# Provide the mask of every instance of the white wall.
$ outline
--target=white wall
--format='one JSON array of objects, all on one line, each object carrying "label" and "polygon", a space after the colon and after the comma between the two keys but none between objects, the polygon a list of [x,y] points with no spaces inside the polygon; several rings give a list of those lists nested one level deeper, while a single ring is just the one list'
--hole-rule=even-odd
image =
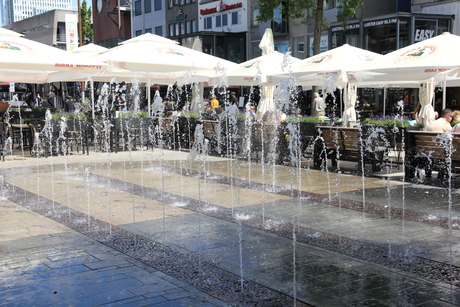
[{"label": "white wall", "polygon": [[[198,9],[199,10],[198,15],[199,15],[198,22],[198,31],[228,32],[244,32],[248,31],[248,11],[249,9],[247,0],[239,1],[241,0],[226,0],[222,2],[228,7],[229,6],[237,5],[238,7],[228,9],[220,11],[216,11],[212,13],[206,14],[204,10],[214,10],[220,5],[220,1],[214,1],[202,4],[199,4]],[[228,23],[227,26],[216,27],[216,16],[228,15],[227,16]],[[211,17],[212,19],[212,29],[205,29],[204,24],[204,19]],[[238,13],[240,24],[232,24],[232,13]]]}]

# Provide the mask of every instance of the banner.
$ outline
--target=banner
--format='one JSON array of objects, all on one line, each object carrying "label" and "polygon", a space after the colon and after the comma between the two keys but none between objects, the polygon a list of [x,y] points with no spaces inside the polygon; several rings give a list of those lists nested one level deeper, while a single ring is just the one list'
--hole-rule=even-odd
[{"label": "banner", "polygon": [[67,51],[71,51],[77,49],[79,40],[78,37],[78,16],[73,14],[66,14],[65,17],[66,39],[66,43]]}]

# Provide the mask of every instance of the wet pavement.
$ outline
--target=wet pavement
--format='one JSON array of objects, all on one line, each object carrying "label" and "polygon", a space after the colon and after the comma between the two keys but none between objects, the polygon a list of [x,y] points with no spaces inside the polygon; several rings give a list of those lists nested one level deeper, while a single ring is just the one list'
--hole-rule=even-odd
[{"label": "wet pavement", "polygon": [[339,172],[311,170],[309,158],[302,160],[302,167],[283,166],[205,156],[189,161],[189,153],[157,149],[128,152],[77,154],[46,158],[34,158],[17,154],[0,163],[1,180],[0,261],[0,306],[35,306],[48,305],[89,306],[98,305],[175,306],[460,306],[460,229],[460,195],[453,180],[451,188],[436,184],[405,183],[402,179],[401,164],[388,165],[381,173],[354,176],[354,163],[341,163]]}]

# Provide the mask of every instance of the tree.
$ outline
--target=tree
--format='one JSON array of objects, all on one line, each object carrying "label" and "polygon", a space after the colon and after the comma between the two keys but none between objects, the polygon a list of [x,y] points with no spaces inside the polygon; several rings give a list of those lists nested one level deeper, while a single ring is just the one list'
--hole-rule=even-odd
[{"label": "tree", "polygon": [[[324,4],[332,0],[259,0],[259,13],[258,20],[264,22],[268,21],[274,18],[274,10],[280,6],[283,17],[295,20],[301,20],[296,24],[305,24],[310,20],[314,19],[315,23],[314,29],[313,50],[314,55],[320,53],[320,45],[321,33],[324,26],[323,18]],[[343,21],[345,26],[347,19],[355,17],[357,14],[357,9],[363,6],[363,0],[336,0],[338,10],[337,19]]]},{"label": "tree", "polygon": [[83,45],[85,45],[93,42],[93,31],[91,22],[92,18],[92,11],[90,7],[88,10],[86,0],[83,0],[81,7],[80,13],[81,15],[82,37],[82,41]]}]

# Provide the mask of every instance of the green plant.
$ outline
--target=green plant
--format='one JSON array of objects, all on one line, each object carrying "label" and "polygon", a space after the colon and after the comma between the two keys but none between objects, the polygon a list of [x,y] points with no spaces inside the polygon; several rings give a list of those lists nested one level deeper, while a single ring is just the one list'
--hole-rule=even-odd
[{"label": "green plant", "polygon": [[404,118],[366,118],[363,122],[364,124],[368,124],[378,126],[391,126],[402,127],[406,127],[410,126],[409,120],[408,120]]},{"label": "green plant", "polygon": [[34,112],[43,112],[47,110],[46,108],[32,108],[31,110]]},{"label": "green plant", "polygon": [[148,114],[148,112],[141,111],[135,112],[137,111],[131,111],[129,112],[123,112],[119,113],[119,118],[145,118],[149,117]]},{"label": "green plant", "polygon": [[320,119],[313,117],[300,117],[290,116],[287,120],[287,121],[292,122],[309,123],[319,123],[320,121]]},{"label": "green plant", "polygon": [[182,112],[178,115],[184,117],[199,118],[200,116],[200,114],[199,113],[189,112]]}]

